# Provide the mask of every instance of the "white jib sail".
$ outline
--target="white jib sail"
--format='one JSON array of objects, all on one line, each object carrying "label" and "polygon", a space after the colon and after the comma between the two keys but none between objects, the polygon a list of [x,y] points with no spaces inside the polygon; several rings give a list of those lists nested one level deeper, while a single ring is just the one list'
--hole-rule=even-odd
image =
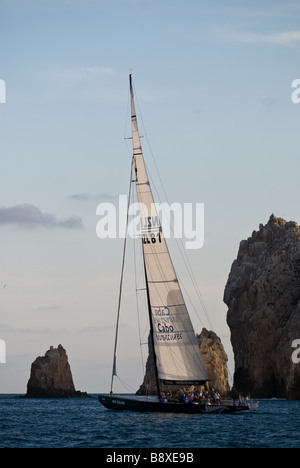
[{"label": "white jib sail", "polygon": [[144,161],[137,122],[132,85],[131,83],[131,113],[133,148],[133,157],[135,165],[136,179],[136,187],[141,219],[141,231],[147,283],[149,295],[158,378],[168,383],[198,384],[208,380],[208,376],[203,362],[198,343],[184,300],[161,227],[155,205]]}]

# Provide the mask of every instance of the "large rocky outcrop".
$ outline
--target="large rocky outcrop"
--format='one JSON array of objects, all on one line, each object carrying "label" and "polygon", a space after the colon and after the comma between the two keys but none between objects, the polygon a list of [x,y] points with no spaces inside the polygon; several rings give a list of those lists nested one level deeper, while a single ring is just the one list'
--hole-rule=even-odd
[{"label": "large rocky outcrop", "polygon": [[81,397],[87,396],[87,394],[79,391],[76,391],[75,388],[66,350],[60,345],[56,348],[50,347],[43,357],[38,357],[32,364],[30,378],[27,385],[27,393],[24,397],[31,398],[42,398]]},{"label": "large rocky outcrop", "polygon": [[[204,363],[210,379],[207,388],[217,390],[223,398],[229,396],[230,390],[228,379],[227,363],[228,359],[220,339],[216,334],[203,328],[202,332],[197,337]],[[148,342],[149,353],[146,365],[146,371],[144,380],[137,393],[141,395],[148,394],[156,394],[156,383],[152,347],[150,344],[150,336]],[[169,391],[174,393],[180,388],[175,386],[168,387],[164,385],[161,385],[161,391],[165,392]]]},{"label": "large rocky outcrop", "polygon": [[224,293],[224,301],[228,307],[227,322],[230,328],[235,361],[234,387],[237,391],[250,393],[254,397],[282,397],[292,399],[300,399],[300,364],[293,363],[292,356],[293,350],[292,345],[293,341],[300,338],[300,227],[294,222],[288,222],[271,214],[269,221],[266,225],[260,225],[258,231],[254,231],[251,237],[240,243],[237,259],[233,262]]}]

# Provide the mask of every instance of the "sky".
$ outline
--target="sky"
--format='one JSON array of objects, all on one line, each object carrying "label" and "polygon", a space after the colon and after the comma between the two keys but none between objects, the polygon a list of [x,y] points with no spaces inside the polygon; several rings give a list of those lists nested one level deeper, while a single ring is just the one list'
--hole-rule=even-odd
[{"label": "sky", "polygon": [[[0,97],[0,336],[6,345],[6,363],[0,363],[0,393],[25,393],[32,361],[53,346],[63,345],[67,351],[76,389],[93,393],[109,392],[123,243],[123,239],[99,239],[96,234],[97,206],[105,202],[117,204],[119,195],[128,193],[131,160],[130,137],[128,74],[133,75],[145,159],[153,180],[162,179],[161,199],[166,192],[170,203],[205,203],[205,237],[203,248],[186,252],[192,267],[214,330],[222,340],[232,369],[233,359],[223,294],[232,263],[236,257],[240,241],[247,238],[274,214],[300,223],[299,196],[300,104],[292,101],[292,82],[300,77],[300,6],[298,1],[133,0],[0,0],[0,78],[6,85],[5,99]],[[119,376],[136,390],[143,378],[137,335],[133,269],[128,265],[128,279],[125,286],[118,365]],[[196,333],[211,326],[199,307],[199,317],[191,313]],[[192,291],[188,276],[183,271],[179,255],[174,252],[172,259],[188,291]],[[116,390],[125,391],[118,380]]]}]

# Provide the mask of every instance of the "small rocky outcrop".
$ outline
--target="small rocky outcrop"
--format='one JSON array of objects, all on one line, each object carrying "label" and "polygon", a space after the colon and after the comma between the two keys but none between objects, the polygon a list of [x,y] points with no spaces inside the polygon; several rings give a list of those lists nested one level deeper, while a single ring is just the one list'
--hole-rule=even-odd
[{"label": "small rocky outcrop", "polygon": [[84,392],[76,391],[75,388],[66,350],[60,345],[56,348],[50,347],[43,357],[38,357],[32,364],[30,378],[27,385],[27,392],[25,396],[27,398],[71,398],[84,397],[89,396]]},{"label": "small rocky outcrop", "polygon": [[[206,388],[214,390],[219,392],[222,398],[229,396],[230,390],[228,379],[227,363],[228,359],[220,339],[216,334],[203,328],[202,332],[197,337],[204,364],[206,368],[210,380],[207,385]],[[146,365],[146,370],[143,383],[142,384],[137,392],[138,395],[143,395],[148,394],[152,395],[156,394],[156,383],[152,348],[150,345],[150,336],[148,342],[149,353]],[[160,385],[161,391],[174,393],[179,390],[179,387],[173,386]]]},{"label": "small rocky outcrop", "polygon": [[215,332],[203,328],[201,334],[197,336],[200,349],[207,372],[210,379],[209,385],[210,389],[213,389],[219,392],[222,398],[226,397],[230,395],[230,389],[228,379],[228,370],[227,366],[228,358],[220,338],[219,338]]},{"label": "small rocky outcrop", "polygon": [[234,389],[238,392],[250,393],[254,397],[264,398],[277,397],[292,399],[300,399],[300,364],[293,363],[292,356],[293,351],[292,344],[294,340],[300,339],[300,227],[294,222],[288,222],[271,214],[268,224],[259,226],[259,230],[253,232],[252,236],[240,243],[237,259],[233,262],[224,293],[224,301],[228,307],[227,320],[231,333],[231,339],[235,360]]}]

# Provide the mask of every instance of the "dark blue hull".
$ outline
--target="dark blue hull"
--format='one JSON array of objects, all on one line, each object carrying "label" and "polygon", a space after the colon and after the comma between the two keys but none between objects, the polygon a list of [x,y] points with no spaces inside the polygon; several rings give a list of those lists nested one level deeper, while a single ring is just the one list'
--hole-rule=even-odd
[{"label": "dark blue hull", "polygon": [[248,410],[250,409],[248,405],[239,406],[232,404],[209,405],[194,403],[188,403],[172,402],[162,403],[157,400],[159,399],[151,398],[130,396],[116,395],[100,394],[98,397],[100,403],[108,409],[126,411],[124,410],[139,412],[154,412],[175,413],[198,414],[214,414],[235,413],[244,410]]}]

